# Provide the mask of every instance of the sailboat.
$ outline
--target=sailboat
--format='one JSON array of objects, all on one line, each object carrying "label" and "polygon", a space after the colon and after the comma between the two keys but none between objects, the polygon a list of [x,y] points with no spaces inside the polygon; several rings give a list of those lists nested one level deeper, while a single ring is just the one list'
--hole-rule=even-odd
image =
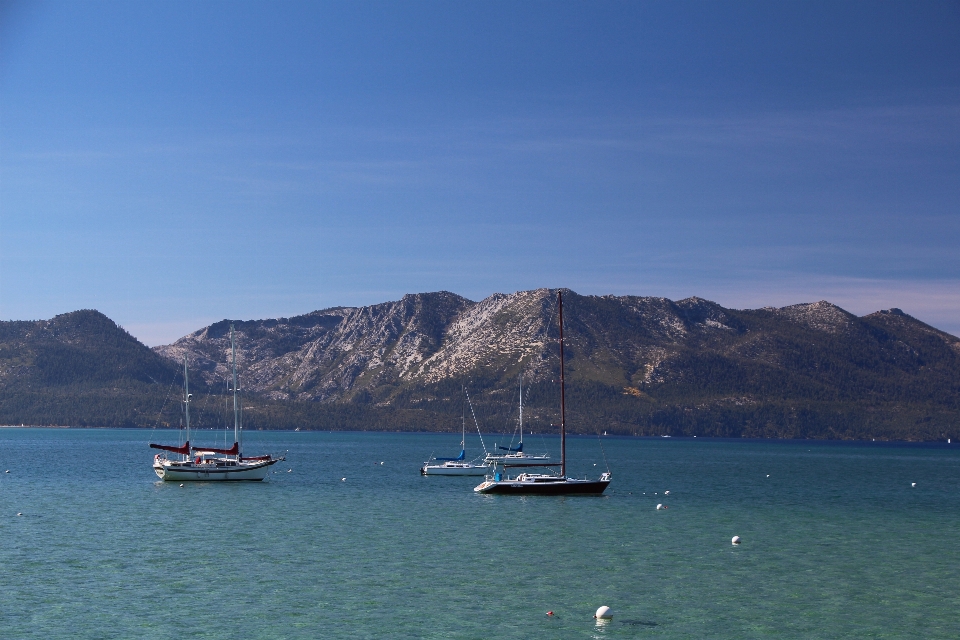
[{"label": "sailboat", "polygon": [[233,325],[231,324],[231,338],[234,418],[234,444],[230,449],[190,447],[190,420],[189,409],[192,397],[189,391],[187,359],[184,355],[184,413],[186,432],[186,441],[183,446],[177,447],[150,443],[150,447],[179,455],[178,459],[171,459],[165,454],[155,454],[153,468],[159,479],[167,481],[260,481],[266,477],[270,467],[285,458],[266,455],[254,457],[244,457],[241,452],[241,439],[240,410],[238,406],[238,388],[236,370],[236,354]]},{"label": "sailboat", "polygon": [[532,467],[555,466],[551,464],[549,454],[531,455],[523,451],[523,404],[522,375],[520,381],[520,402],[519,425],[520,440],[517,447],[506,447],[498,445],[496,449],[509,453],[489,453],[485,458],[485,462],[489,465],[500,465],[504,467]]},{"label": "sailboat", "polygon": [[474,488],[475,492],[486,494],[544,495],[602,494],[611,481],[610,471],[603,473],[598,480],[571,478],[566,476],[565,435],[565,402],[562,289],[558,294],[561,412],[561,454],[559,475],[545,474],[522,473],[513,478],[506,477],[498,470],[491,476],[487,476],[484,482]]},{"label": "sailboat", "polygon": [[[465,438],[465,413],[462,417],[462,428],[461,451],[456,458],[433,458],[420,468],[421,475],[473,476],[485,476],[490,470],[488,462],[478,463],[474,461],[466,461]],[[470,397],[467,395],[468,403]],[[435,462],[440,464],[430,464]]]}]

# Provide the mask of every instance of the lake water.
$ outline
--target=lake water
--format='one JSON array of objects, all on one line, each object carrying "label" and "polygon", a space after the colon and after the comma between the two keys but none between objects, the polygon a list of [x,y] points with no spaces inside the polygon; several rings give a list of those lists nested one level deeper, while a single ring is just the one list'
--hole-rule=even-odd
[{"label": "lake water", "polygon": [[[960,638],[960,446],[603,438],[614,480],[604,497],[519,497],[474,495],[479,478],[421,477],[417,470],[428,454],[456,455],[459,435],[310,432],[259,432],[248,434],[246,453],[290,451],[264,483],[160,483],[152,472],[149,441],[176,442],[175,431],[12,429],[0,429],[0,634],[5,638],[464,638]],[[606,466],[598,438],[573,438],[568,445],[572,473],[598,475]],[[600,604],[614,608],[614,621],[600,626],[591,617]],[[558,440],[534,438],[527,450],[558,449]]]}]

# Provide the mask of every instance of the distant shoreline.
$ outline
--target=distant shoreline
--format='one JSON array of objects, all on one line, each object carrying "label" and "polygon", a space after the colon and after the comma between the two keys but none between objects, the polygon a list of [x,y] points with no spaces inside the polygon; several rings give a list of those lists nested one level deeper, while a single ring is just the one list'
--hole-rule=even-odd
[{"label": "distant shoreline", "polygon": [[[696,441],[742,443],[823,444],[836,445],[853,445],[866,444],[882,446],[910,446],[917,447],[932,446],[945,448],[960,447],[960,442],[956,443],[939,440],[918,441],[880,439],[870,440],[847,439],[843,440],[827,439],[755,438],[729,438],[705,436],[646,436],[615,434],[600,436],[596,434],[568,434],[568,438],[580,439],[600,437],[604,439],[635,439],[657,441],[680,441],[689,442]],[[247,434],[279,433],[380,434],[431,435],[449,435],[457,432],[382,430],[350,430],[304,429],[298,431],[290,429],[270,429],[268,430],[248,430]],[[177,431],[177,429],[165,427],[102,427],[84,426],[24,425],[0,425],[0,429],[30,429],[152,431],[156,430]],[[559,439],[559,434],[545,433],[536,433],[536,437]],[[483,437],[504,437],[505,433],[483,433]],[[209,429],[203,428],[195,431],[208,432],[222,431],[222,429]]]}]

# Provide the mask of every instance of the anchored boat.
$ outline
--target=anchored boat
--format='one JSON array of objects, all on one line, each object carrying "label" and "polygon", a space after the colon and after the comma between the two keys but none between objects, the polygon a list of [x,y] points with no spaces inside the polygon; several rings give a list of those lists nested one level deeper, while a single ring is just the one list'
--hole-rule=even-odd
[{"label": "anchored boat", "polygon": [[519,443],[517,447],[497,445],[497,449],[508,453],[489,453],[485,458],[485,462],[492,466],[499,465],[505,468],[558,466],[551,463],[549,454],[530,454],[523,451],[523,402],[522,375],[520,379],[519,438]]},{"label": "anchored boat", "polygon": [[561,411],[561,444],[560,475],[523,473],[513,478],[507,477],[498,470],[491,476],[488,475],[483,483],[474,488],[475,492],[486,494],[540,495],[549,495],[602,494],[610,483],[611,475],[609,471],[605,472],[596,480],[572,478],[566,476],[565,435],[565,403],[562,290],[558,292]]},{"label": "anchored boat", "polygon": [[[457,457],[453,458],[434,457],[420,468],[421,475],[473,476],[484,476],[491,470],[488,462],[466,461],[465,436],[465,414],[462,414],[462,428],[461,451]],[[480,436],[481,444],[485,448],[479,428],[477,423],[477,429]],[[469,404],[469,396],[464,388],[464,392]],[[471,411],[473,411],[471,402]],[[475,413],[474,418],[476,423]]]},{"label": "anchored boat", "polygon": [[230,449],[190,447],[190,404],[193,398],[189,391],[187,359],[184,355],[184,413],[186,432],[186,442],[181,446],[171,446],[151,443],[149,447],[178,455],[176,459],[169,458],[166,453],[155,455],[153,468],[160,480],[168,481],[261,481],[268,475],[269,467],[285,458],[266,455],[245,458],[241,452],[241,438],[242,428],[238,403],[238,388],[236,370],[236,354],[233,325],[231,325],[231,338],[234,418],[234,444]]}]

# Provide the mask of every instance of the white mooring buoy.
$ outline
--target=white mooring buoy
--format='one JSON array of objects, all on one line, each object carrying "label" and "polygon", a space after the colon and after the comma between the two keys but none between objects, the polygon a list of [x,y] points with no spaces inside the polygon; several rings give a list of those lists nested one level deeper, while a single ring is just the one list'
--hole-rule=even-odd
[{"label": "white mooring buoy", "polygon": [[17,514],[18,518],[20,516],[22,516],[22,512],[18,512]]},{"label": "white mooring buoy", "polygon": [[668,490],[666,491],[664,491],[664,495],[669,495],[670,493],[670,491]]},{"label": "white mooring buoy", "polygon": [[347,481],[346,480],[346,478],[344,477],[340,480],[343,482]]},{"label": "white mooring buoy", "polygon": [[607,606],[602,606],[597,609],[594,618],[599,619],[608,620],[613,618],[613,611]]},{"label": "white mooring buoy", "polygon": [[742,542],[740,536],[733,536],[731,541],[733,545],[738,545]]},{"label": "white mooring buoy", "polygon": [[914,482],[912,483],[911,484],[912,487],[916,487],[916,482]]},{"label": "white mooring buoy", "polygon": [[180,487],[184,487],[184,484],[181,483],[179,486]]},{"label": "white mooring buoy", "polygon": [[656,508],[657,510],[661,510],[663,507],[663,505],[661,504],[657,504]]}]

